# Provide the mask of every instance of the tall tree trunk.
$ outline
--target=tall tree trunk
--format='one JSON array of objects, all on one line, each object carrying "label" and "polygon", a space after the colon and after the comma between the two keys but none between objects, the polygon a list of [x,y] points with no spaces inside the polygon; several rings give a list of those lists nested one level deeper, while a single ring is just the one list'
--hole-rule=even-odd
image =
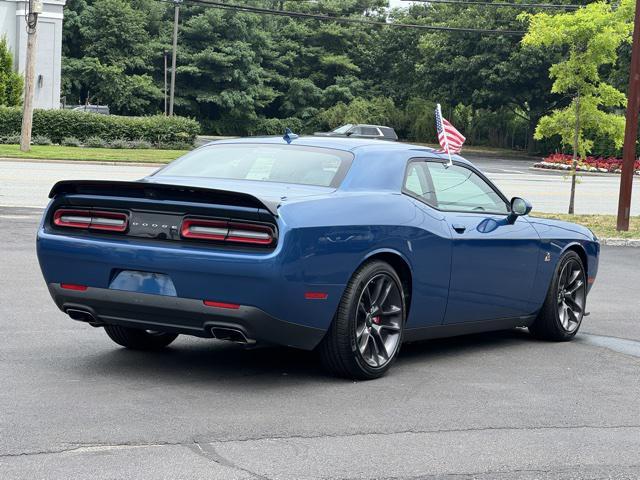
[{"label": "tall tree trunk", "polygon": [[538,145],[534,137],[536,128],[542,114],[539,110],[531,108],[529,112],[529,119],[528,123],[526,144],[527,152],[530,155],[536,154]]},{"label": "tall tree trunk", "polygon": [[568,213],[570,214],[574,214],[575,193],[576,183],[576,175],[578,159],[578,147],[580,124],[579,113],[580,115],[580,92],[578,91],[575,102],[575,125],[573,147],[573,155],[571,173],[571,189]]}]

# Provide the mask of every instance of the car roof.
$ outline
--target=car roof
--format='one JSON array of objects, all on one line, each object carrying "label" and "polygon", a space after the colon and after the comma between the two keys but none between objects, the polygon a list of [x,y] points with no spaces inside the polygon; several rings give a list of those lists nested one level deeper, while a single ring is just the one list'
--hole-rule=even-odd
[{"label": "car roof", "polygon": [[[388,150],[397,153],[405,151],[409,155],[417,157],[427,154],[431,157],[443,159],[448,158],[446,154],[440,153],[433,148],[426,146],[400,142],[388,142],[383,140],[362,138],[345,137],[315,136],[301,136],[292,140],[290,144],[294,145],[325,148],[329,148],[357,153],[358,155],[376,151]],[[287,141],[281,136],[269,136],[259,137],[255,136],[253,137],[243,137],[214,141],[206,145],[234,144],[287,144]],[[453,159],[467,163],[471,163],[457,155],[452,155]]]}]

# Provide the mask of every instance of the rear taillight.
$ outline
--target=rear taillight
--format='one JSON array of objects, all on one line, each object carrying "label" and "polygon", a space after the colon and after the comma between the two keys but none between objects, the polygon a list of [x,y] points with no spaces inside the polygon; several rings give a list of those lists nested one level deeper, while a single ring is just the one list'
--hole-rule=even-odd
[{"label": "rear taillight", "polygon": [[105,211],[99,211],[84,209],[70,209],[62,208],[55,211],[53,218],[53,224],[59,227],[65,227],[106,231],[123,232],[127,229],[128,223],[128,216],[126,213]]},{"label": "rear taillight", "polygon": [[183,221],[181,229],[181,237],[188,239],[194,239],[220,241],[230,243],[252,244],[255,245],[268,246],[273,244],[275,236],[275,232],[271,225],[248,223],[234,221],[199,219],[188,218]]}]

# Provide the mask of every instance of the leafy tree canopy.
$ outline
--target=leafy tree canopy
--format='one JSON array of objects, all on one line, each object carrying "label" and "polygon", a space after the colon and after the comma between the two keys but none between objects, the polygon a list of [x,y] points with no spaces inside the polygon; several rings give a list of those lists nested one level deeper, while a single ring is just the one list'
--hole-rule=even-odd
[{"label": "leafy tree canopy", "polygon": [[23,78],[14,70],[13,57],[8,47],[6,36],[0,39],[0,106],[16,106],[21,104],[23,85]]},{"label": "leafy tree canopy", "polygon": [[577,140],[576,150],[583,157],[593,148],[593,140],[584,135],[603,135],[612,139],[617,148],[622,145],[624,129],[624,117],[610,110],[627,105],[625,95],[603,79],[601,75],[602,67],[616,63],[619,48],[622,43],[630,40],[633,26],[633,1],[623,0],[616,11],[607,3],[594,3],[571,13],[552,15],[545,13],[529,16],[530,24],[529,29],[523,40],[524,45],[541,48],[561,48],[566,52],[563,59],[550,67],[549,76],[553,80],[552,93],[572,96],[571,105],[554,111],[541,119],[536,130],[536,137],[542,138],[559,134],[564,144],[571,145]]}]

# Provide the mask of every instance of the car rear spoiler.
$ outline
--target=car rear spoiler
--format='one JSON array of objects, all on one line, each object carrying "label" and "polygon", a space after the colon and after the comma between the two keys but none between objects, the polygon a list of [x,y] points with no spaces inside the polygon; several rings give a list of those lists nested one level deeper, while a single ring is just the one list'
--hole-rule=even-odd
[{"label": "car rear spoiler", "polygon": [[180,201],[238,206],[260,209],[265,209],[276,217],[279,203],[242,192],[221,190],[190,186],[153,183],[141,181],[126,182],[120,181],[83,180],[67,180],[57,182],[52,188],[49,194],[49,198],[64,194],[98,195]]}]

